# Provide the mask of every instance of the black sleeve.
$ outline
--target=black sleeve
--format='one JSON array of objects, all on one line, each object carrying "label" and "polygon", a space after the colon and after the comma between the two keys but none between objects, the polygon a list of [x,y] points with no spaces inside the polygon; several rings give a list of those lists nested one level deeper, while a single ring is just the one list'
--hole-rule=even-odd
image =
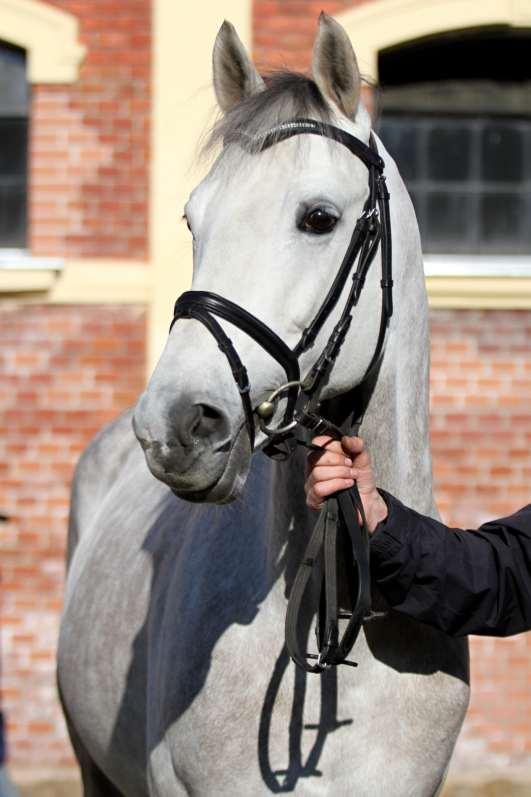
[{"label": "black sleeve", "polygon": [[386,492],[380,491],[389,508],[389,518],[378,526],[371,539],[371,569],[376,584],[392,608],[455,636],[471,634],[505,636],[531,630],[531,503],[510,517],[483,524],[477,532],[452,529],[407,507]]}]

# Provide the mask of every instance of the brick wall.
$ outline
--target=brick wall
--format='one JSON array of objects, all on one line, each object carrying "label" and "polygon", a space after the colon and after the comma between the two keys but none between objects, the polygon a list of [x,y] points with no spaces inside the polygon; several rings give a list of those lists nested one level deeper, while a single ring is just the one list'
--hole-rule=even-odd
[{"label": "brick wall", "polygon": [[431,385],[432,443],[435,462],[434,473],[439,506],[449,524],[455,525],[470,524],[475,527],[490,518],[506,514],[528,502],[531,477],[531,313],[526,311],[435,311],[431,311]]},{"label": "brick wall", "polygon": [[311,53],[319,15],[322,10],[331,15],[337,15],[357,5],[361,5],[362,0],[301,0],[253,0],[253,49],[255,61],[259,69],[286,68],[307,72],[311,61]]},{"label": "brick wall", "polygon": [[[531,459],[531,311],[446,311],[438,310],[431,313],[432,372],[431,377],[432,440],[436,494],[439,507],[446,522],[459,527],[474,528],[489,519],[508,514],[530,502]],[[455,766],[463,768],[502,767],[531,764],[531,633],[504,640],[471,638],[472,699],[464,731],[457,748]]]},{"label": "brick wall", "polygon": [[118,257],[145,258],[147,253],[147,214],[150,94],[150,0],[49,0],[50,4],[75,15],[80,22],[80,40],[88,48],[77,83],[70,85],[46,86],[32,86],[30,161],[30,248],[33,254],[78,257]]},{"label": "brick wall", "polygon": [[55,654],[59,615],[62,603],[69,486],[74,465],[87,442],[104,423],[135,402],[143,385],[145,362],[145,325],[143,308],[118,306],[96,307],[56,307],[4,303],[0,311],[0,509],[11,518],[0,526],[2,672],[1,683],[2,703],[7,716],[9,757],[14,766],[29,768],[45,767],[53,770],[73,762],[55,691]]}]

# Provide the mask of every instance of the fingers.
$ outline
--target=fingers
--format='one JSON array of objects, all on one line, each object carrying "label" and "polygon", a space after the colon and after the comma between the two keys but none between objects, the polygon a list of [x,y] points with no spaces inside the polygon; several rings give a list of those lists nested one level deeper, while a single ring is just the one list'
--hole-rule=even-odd
[{"label": "fingers", "polygon": [[[329,436],[319,436],[312,439],[312,443],[317,446],[321,447],[327,451],[341,454],[343,450],[342,447],[342,442]],[[322,452],[311,452],[318,455]]]},{"label": "fingers", "polygon": [[318,466],[352,466],[352,460],[342,451],[339,452],[326,450],[322,452],[311,451],[307,458],[308,472]]},{"label": "fingers", "polygon": [[352,437],[344,436],[341,441],[343,449],[348,456],[352,459],[355,467],[362,469],[370,467],[370,457],[363,440],[358,437]]},{"label": "fingers", "polygon": [[312,444],[320,446],[327,446],[323,451],[311,451],[308,456],[307,463],[307,472],[310,472],[317,464],[321,466],[324,465],[330,466],[345,465],[352,465],[350,457],[345,455],[342,446],[341,441],[332,439],[328,436],[320,436],[313,439]]},{"label": "fingers", "polygon": [[346,489],[353,486],[354,482],[353,478],[332,478],[325,481],[320,481],[309,487],[307,491],[307,503],[309,507],[316,510],[322,507],[324,499],[337,491]]},{"label": "fingers", "polygon": [[355,479],[363,503],[369,531],[373,532],[378,523],[387,517],[387,506],[377,491],[374,473],[369,454],[361,437],[344,436],[341,441],[334,440],[328,436],[320,436],[313,440],[313,444],[324,447],[322,451],[314,451],[308,456],[307,465],[308,471],[305,487],[308,507],[317,510],[321,509],[325,501],[331,494],[352,487]]},{"label": "fingers", "polygon": [[327,451],[332,451],[337,453],[358,454],[365,450],[364,442],[361,438],[352,436],[343,436],[341,440],[339,440],[332,438],[328,435],[315,437],[311,442],[315,445],[325,447]]},{"label": "fingers", "polygon": [[320,461],[309,473],[307,479],[310,486],[313,486],[316,482],[327,481],[334,478],[352,479],[356,477],[356,471],[350,466],[344,464],[330,465],[324,464],[323,466]]},{"label": "fingers", "polygon": [[341,441],[333,439],[328,436],[318,436],[312,442],[316,445],[324,447],[324,451],[313,451],[308,455],[307,466],[308,476],[305,485],[308,506],[313,509],[320,509],[327,497],[338,491],[352,487],[354,483],[352,468],[352,458],[346,454]]},{"label": "fingers", "polygon": [[307,461],[307,477],[305,485],[308,506],[314,509],[320,509],[325,499],[335,492],[352,487],[355,478],[364,493],[374,489],[374,479],[369,455],[361,438],[344,436],[341,441],[333,439],[329,436],[318,436],[312,442],[316,445],[323,447],[323,451],[312,451],[309,455]]},{"label": "fingers", "polygon": [[341,442],[343,449],[348,452],[354,454],[358,454],[362,452],[365,448],[363,440],[359,437],[353,436],[348,436],[344,435]]}]

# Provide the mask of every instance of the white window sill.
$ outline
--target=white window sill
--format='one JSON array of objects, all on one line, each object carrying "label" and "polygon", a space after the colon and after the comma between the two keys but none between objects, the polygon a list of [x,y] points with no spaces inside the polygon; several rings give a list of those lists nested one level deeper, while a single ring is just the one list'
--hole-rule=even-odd
[{"label": "white window sill", "polygon": [[29,271],[33,270],[38,271],[42,270],[58,272],[62,270],[64,266],[64,259],[55,257],[36,257],[30,254],[27,250],[21,249],[14,249],[0,248],[0,269]]},{"label": "white window sill", "polygon": [[64,259],[53,257],[35,257],[25,250],[17,249],[0,249],[0,293],[7,294],[38,293],[50,291],[64,267]]},{"label": "white window sill", "polygon": [[424,255],[424,269],[426,277],[456,277],[471,278],[475,277],[518,278],[531,277],[531,256],[511,255],[442,255]]}]

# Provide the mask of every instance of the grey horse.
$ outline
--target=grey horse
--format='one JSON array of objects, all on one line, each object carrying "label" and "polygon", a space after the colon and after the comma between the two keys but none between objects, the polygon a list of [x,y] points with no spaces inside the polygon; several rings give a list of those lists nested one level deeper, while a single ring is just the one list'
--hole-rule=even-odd
[{"label": "grey horse", "polygon": [[[73,744],[81,767],[86,795],[140,797],[291,794],[369,797],[434,797],[442,783],[469,700],[467,644],[385,610],[364,627],[352,654],[360,666],[332,668],[320,676],[299,672],[289,660],[282,641],[286,599],[316,517],[305,505],[303,452],[280,464],[251,451],[243,410],[228,364],[209,332],[194,319],[180,319],[175,325],[148,386],[134,409],[103,430],[82,456],[74,481],[69,540],[69,567],[58,655],[59,687]],[[251,311],[293,347],[327,292],[367,196],[367,168],[338,143],[305,134],[254,155],[245,143],[284,120],[302,116],[328,121],[368,142],[371,122],[360,101],[361,80],[351,43],[340,25],[323,14],[314,47],[312,79],[290,74],[275,75],[264,84],[229,22],[222,25],[214,47],[214,84],[222,115],[212,139],[225,145],[207,176],[193,192],[184,212],[194,238],[194,288],[218,293]],[[435,515],[428,436],[428,356],[427,306],[417,225],[412,205],[394,163],[379,141],[391,196],[396,309],[380,374],[361,432],[373,454],[379,484],[421,512]],[[380,316],[379,261],[374,261],[353,324],[326,389],[329,396],[344,392],[361,378],[374,351]],[[286,379],[279,365],[243,332],[224,323],[249,373],[254,407]],[[312,234],[300,220],[317,207],[336,220],[326,234]],[[301,372],[306,373],[331,332],[338,310],[324,326],[313,349],[301,357]]]}]

